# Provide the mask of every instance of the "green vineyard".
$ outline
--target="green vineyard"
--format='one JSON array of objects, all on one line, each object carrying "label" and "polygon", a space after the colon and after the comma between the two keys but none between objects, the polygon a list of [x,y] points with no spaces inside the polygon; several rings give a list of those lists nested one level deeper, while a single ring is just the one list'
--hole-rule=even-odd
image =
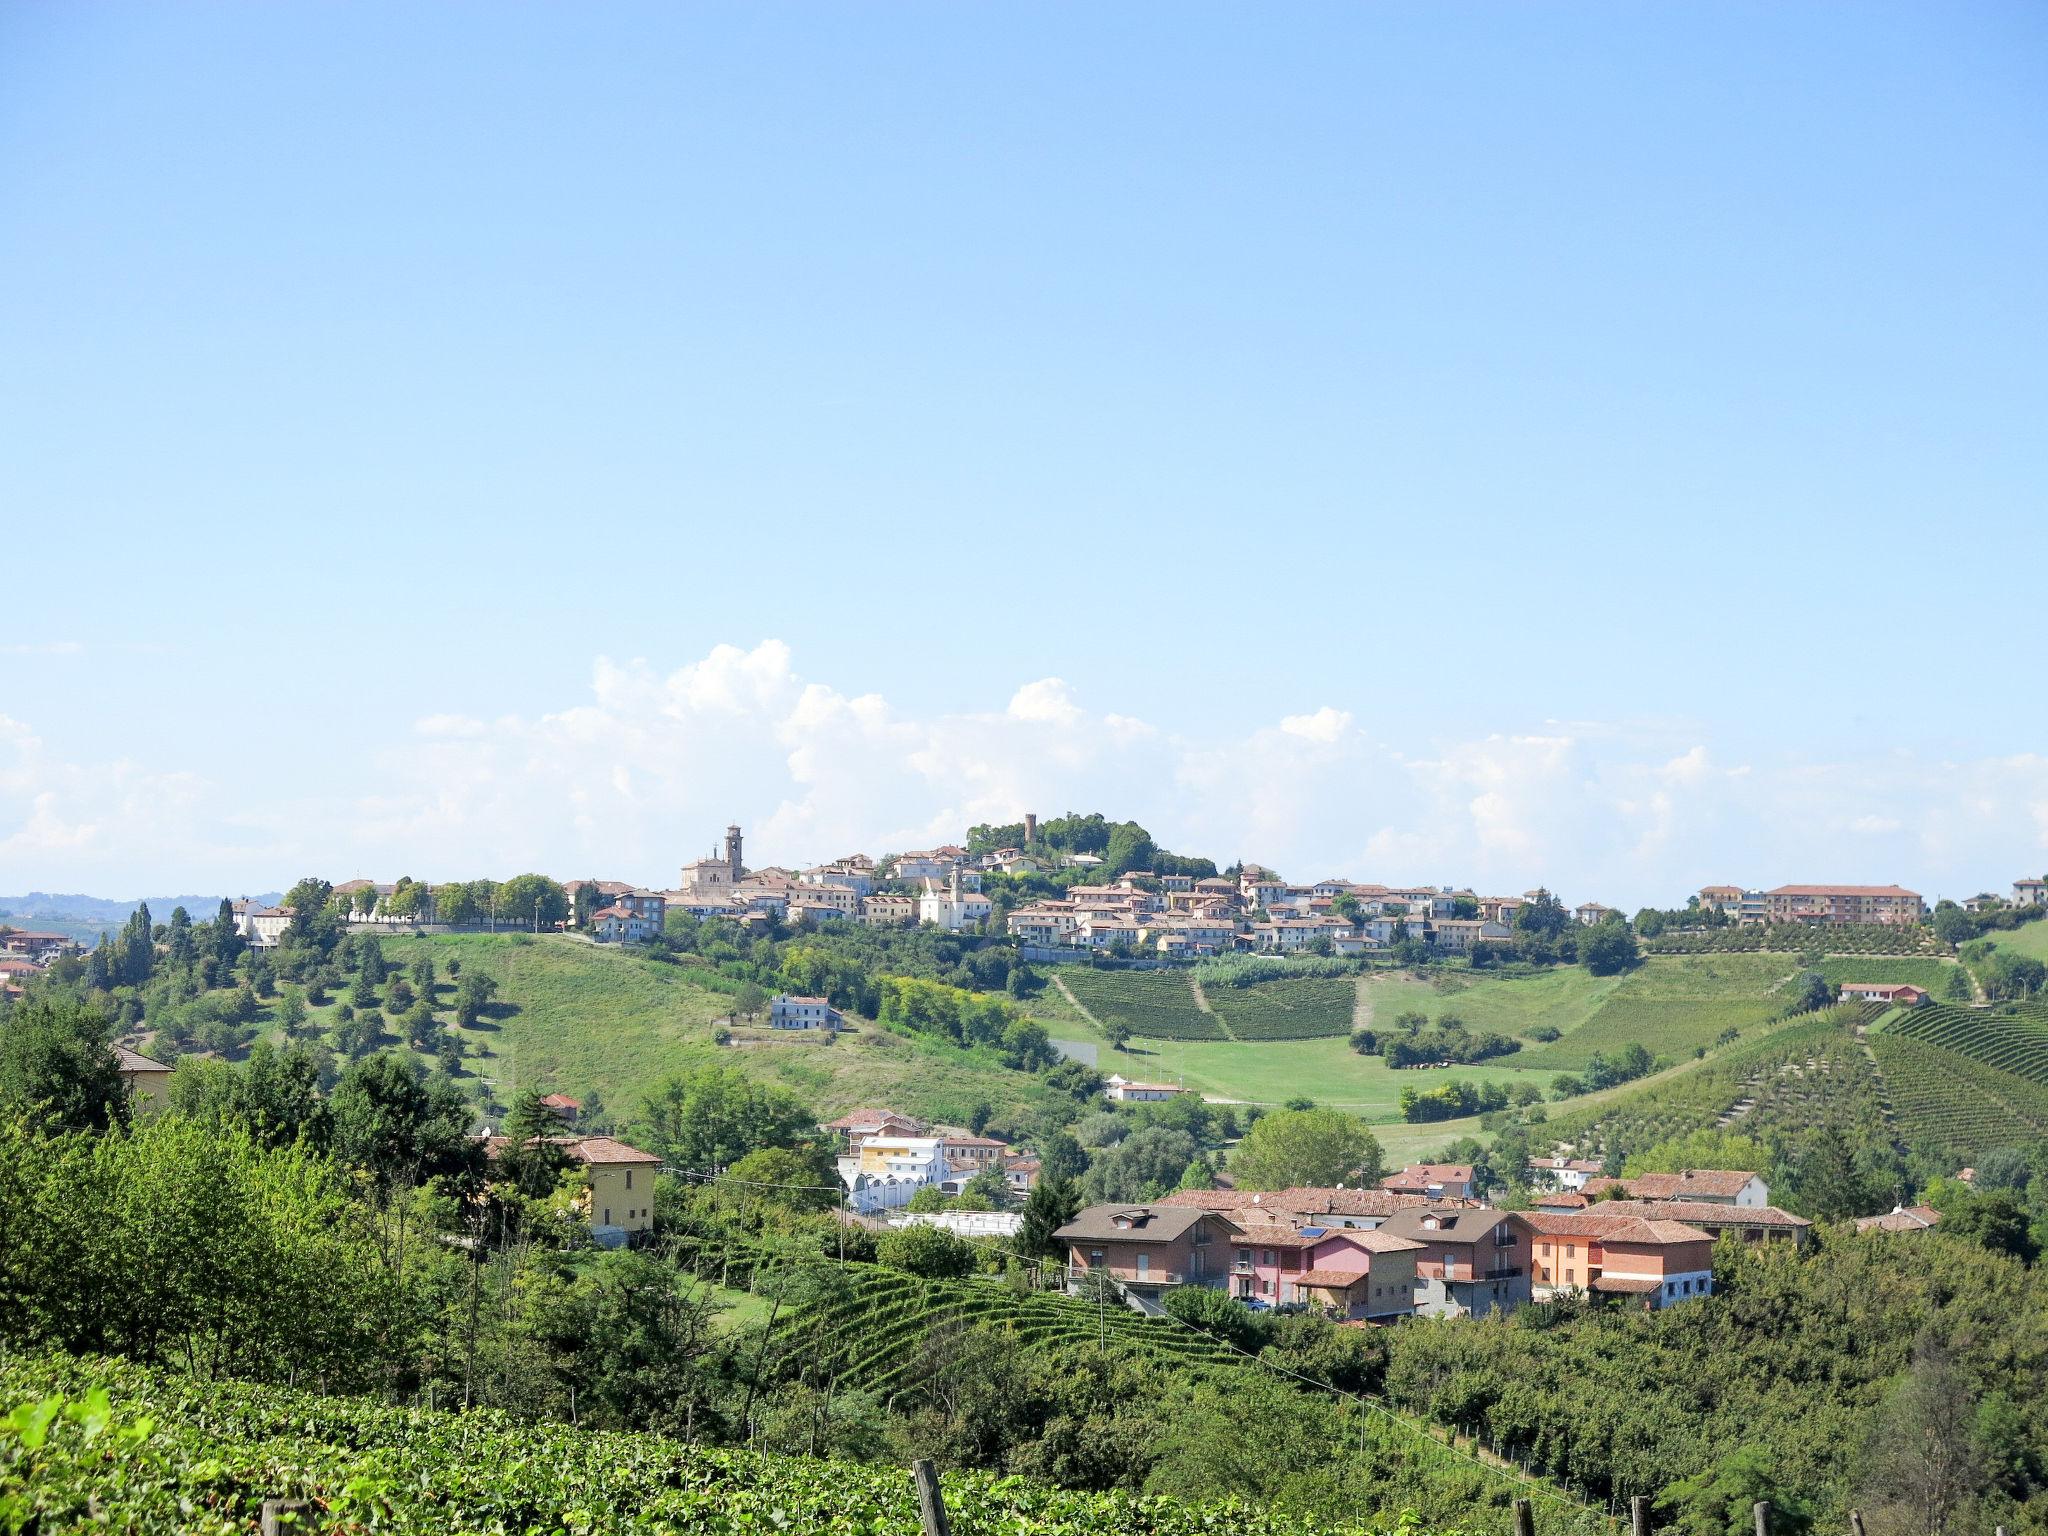
[{"label": "green vineyard", "polygon": [[[761,1536],[817,1531],[916,1536],[921,1526],[912,1479],[900,1466],[699,1448],[659,1436],[524,1423],[492,1411],[437,1412],[149,1371],[113,1360],[15,1357],[0,1365],[0,1516],[10,1530],[56,1536],[108,1530],[166,1536],[226,1536],[254,1531],[266,1499],[310,1500],[292,1529],[306,1532],[401,1531],[416,1536],[485,1532],[650,1533]],[[1311,1536],[1318,1527],[1233,1500],[1201,1505],[1134,1494],[1073,1492],[1017,1477],[948,1473],[943,1494],[960,1536],[1078,1536],[1085,1531],[1134,1536]]]},{"label": "green vineyard", "polygon": [[2048,1009],[2036,1004],[2018,1004],[1992,1009],[1977,1009],[1947,1005],[1932,1005],[1905,1011],[1888,1024],[1885,1033],[1939,1046],[2002,1072],[2048,1086]]},{"label": "green vineyard", "polygon": [[1853,1028],[1874,1010],[1852,1007],[1834,1009],[1735,1049],[1682,1075],[1624,1094],[1610,1102],[1550,1118],[1545,1134],[1585,1155],[1640,1150],[1700,1130],[1719,1128],[1766,1139],[1777,1134],[1795,1138],[1816,1127],[1836,1126],[1846,1130],[1881,1123],[1884,1113],[1882,1086]]},{"label": "green vineyard", "polygon": [[1894,1114],[1894,1133],[1906,1146],[1929,1145],[1941,1148],[1959,1163],[1975,1161],[1992,1148],[2027,1144],[2048,1134],[2048,1088],[1987,1066],[1983,1062],[1919,1038],[1888,1030],[1869,1036]]},{"label": "green vineyard", "polygon": [[891,1397],[920,1387],[929,1368],[926,1340],[935,1333],[970,1326],[1000,1329],[1021,1348],[1106,1342],[1181,1364],[1232,1363],[1233,1353],[1179,1323],[1146,1318],[1117,1302],[1101,1306],[1055,1294],[1018,1292],[997,1280],[929,1281],[878,1266],[845,1265],[846,1282],[819,1303],[801,1309],[779,1326],[788,1341],[804,1341],[807,1376]]},{"label": "green vineyard", "polygon": [[1346,975],[1265,980],[1242,986],[1209,983],[1204,989],[1211,1006],[1233,1036],[1246,1041],[1305,1039],[1348,1035],[1351,1026],[1357,992],[1356,980]]},{"label": "green vineyard", "polygon": [[1062,969],[1060,976],[1084,1008],[1104,1025],[1121,1024],[1136,1035],[1159,1039],[1203,1041],[1229,1039],[1215,1016],[1198,1008],[1186,971],[1129,971],[1101,970],[1076,966]]},{"label": "green vineyard", "polygon": [[1923,924],[1855,924],[1811,928],[1797,923],[1669,932],[1644,942],[1647,952],[1659,954],[1687,954],[1779,952],[1793,955],[1816,949],[1831,955],[1945,955],[1949,949]]}]

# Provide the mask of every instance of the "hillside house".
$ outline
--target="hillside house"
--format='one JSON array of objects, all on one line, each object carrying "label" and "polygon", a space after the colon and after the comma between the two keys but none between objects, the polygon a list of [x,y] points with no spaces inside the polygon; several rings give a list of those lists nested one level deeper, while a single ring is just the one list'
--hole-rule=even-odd
[{"label": "hillside house", "polygon": [[1178,1086],[1134,1081],[1123,1078],[1120,1074],[1113,1074],[1105,1081],[1104,1096],[1116,1102],[1155,1102],[1172,1098],[1186,1091]]},{"label": "hillside house", "polygon": [[942,1137],[890,1135],[871,1136],[859,1142],[850,1153],[836,1159],[836,1168],[847,1190],[847,1201],[857,1213],[868,1215],[905,1206],[918,1190],[928,1185],[942,1186],[953,1176],[947,1141]]},{"label": "hillside house", "polygon": [[[642,942],[658,937],[662,931],[663,918],[646,915],[646,909],[626,906],[622,903],[601,908],[591,914],[589,928],[591,938],[598,943]],[[656,896],[656,910],[666,905]]]},{"label": "hillside house", "polygon": [[2028,878],[2014,881],[2012,889],[2012,903],[2016,906],[2027,906],[2048,905],[2048,880]]},{"label": "hillside house", "polygon": [[1572,909],[1575,922],[1582,926],[1595,926],[1611,917],[1622,916],[1617,910],[1598,902],[1586,902]]},{"label": "hillside house", "polygon": [[1905,1007],[1916,1007],[1929,1001],[1929,994],[1923,989],[1908,983],[1877,983],[1851,982],[1841,985],[1840,994],[1843,1001],[1873,1001]]},{"label": "hillside house", "polygon": [[886,1136],[922,1136],[926,1127],[915,1118],[884,1108],[862,1108],[825,1124],[820,1128],[837,1136],[846,1150],[851,1151],[867,1138]]},{"label": "hillside house", "polygon": [[1854,1225],[1858,1232],[1876,1231],[1889,1233],[1925,1231],[1937,1225],[1941,1218],[1940,1212],[1932,1207],[1922,1205],[1911,1207],[1896,1205],[1891,1212],[1856,1219]]},{"label": "hillside house", "polygon": [[17,930],[0,935],[0,953],[41,965],[73,948],[73,942],[63,935],[54,933]]},{"label": "hillside house", "polygon": [[253,948],[264,949],[276,947],[294,915],[293,909],[286,907],[272,907],[242,899],[231,906],[238,932]]},{"label": "hillside house", "polygon": [[1468,1206],[1431,1206],[1397,1213],[1376,1231],[1417,1243],[1415,1309],[1419,1315],[1478,1317],[1524,1304],[1532,1298],[1529,1259],[1531,1229],[1525,1217],[1515,1213]]},{"label": "hillside house", "polygon": [[[622,1245],[635,1235],[652,1230],[655,1185],[661,1159],[610,1137],[564,1135],[546,1139],[562,1147],[572,1167],[584,1174],[585,1187],[578,1197],[578,1209],[602,1247]],[[511,1139],[501,1135],[486,1137],[486,1148],[494,1162],[511,1143]]]},{"label": "hillside house", "polygon": [[550,1093],[542,1097],[540,1103],[566,1125],[574,1126],[580,1116],[583,1107],[581,1101],[561,1093]]},{"label": "hillside house", "polygon": [[1529,1159],[1528,1168],[1532,1184],[1541,1189],[1577,1193],[1584,1189],[1588,1181],[1600,1177],[1604,1167],[1600,1162],[1551,1156]]},{"label": "hillside house", "polygon": [[167,1106],[172,1068],[118,1044],[113,1047],[117,1060],[117,1070],[128,1090],[133,1107],[140,1113],[156,1113]]},{"label": "hillside house", "polygon": [[843,1026],[843,1015],[822,997],[779,994],[770,999],[769,1017],[770,1027],[779,1030],[811,1030],[833,1033]]},{"label": "hillside house", "polygon": [[1581,1186],[1589,1196],[1600,1196],[1616,1190],[1625,1198],[1641,1201],[1684,1201],[1757,1208],[1769,1206],[1769,1186],[1759,1174],[1740,1170],[1689,1169],[1676,1173],[1646,1174],[1624,1179],[1592,1178]]},{"label": "hillside house", "polygon": [[876,894],[863,898],[858,909],[858,921],[867,926],[908,926],[916,921],[917,903],[914,898],[902,895]]},{"label": "hillside house", "polygon": [[1159,1312],[1164,1291],[1185,1284],[1223,1288],[1230,1278],[1231,1246],[1240,1233],[1237,1224],[1217,1213],[1184,1207],[1134,1204],[1104,1204],[1085,1208],[1053,1235],[1067,1247],[1069,1286],[1077,1288],[1092,1275],[1104,1274],[1122,1284],[1132,1305],[1143,1312]]},{"label": "hillside house", "polygon": [[1230,1293],[1241,1300],[1275,1307],[1306,1306],[1349,1320],[1390,1320],[1413,1316],[1417,1286],[1416,1259],[1424,1245],[1383,1231],[1304,1226],[1299,1228],[1270,1222],[1243,1222],[1231,1248]]},{"label": "hillside house", "polygon": [[1478,919],[1439,918],[1426,924],[1427,942],[1438,951],[1451,954],[1469,954],[1481,943],[1504,942],[1513,938],[1513,931],[1504,923]]},{"label": "hillside house", "polygon": [[1532,1230],[1532,1294],[1539,1298],[1576,1291],[1634,1301],[1651,1310],[1712,1294],[1712,1237],[1701,1228],[1671,1220],[1610,1215],[1597,1203],[1583,1211],[1567,1213],[1543,1211],[1525,1213],[1522,1219]]},{"label": "hillside house", "polygon": [[1382,1179],[1381,1188],[1395,1193],[1422,1196],[1432,1200],[1441,1199],[1471,1200],[1479,1196],[1472,1165],[1415,1164]]}]

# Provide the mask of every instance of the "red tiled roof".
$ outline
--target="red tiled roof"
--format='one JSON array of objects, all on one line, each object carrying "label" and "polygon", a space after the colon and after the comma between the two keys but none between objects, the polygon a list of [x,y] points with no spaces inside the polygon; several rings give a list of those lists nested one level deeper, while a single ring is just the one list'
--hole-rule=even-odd
[{"label": "red tiled roof", "polygon": [[1602,1202],[1594,1208],[1604,1214],[1636,1216],[1658,1221],[1671,1221],[1707,1226],[1754,1226],[1793,1229],[1811,1227],[1810,1221],[1776,1207],[1742,1207],[1705,1201],[1621,1199]]},{"label": "red tiled roof", "polygon": [[1294,1278],[1297,1285],[1323,1288],[1348,1289],[1371,1278],[1368,1273],[1330,1268],[1318,1268],[1303,1272]]},{"label": "red tiled roof", "polygon": [[1873,886],[1846,885],[1785,885],[1769,890],[1766,895],[1776,897],[1842,896],[1871,897],[1917,898],[1919,893],[1895,885]]},{"label": "red tiled roof", "polygon": [[1695,1169],[1674,1173],[1645,1174],[1621,1180],[1620,1185],[1634,1198],[1656,1200],[1682,1199],[1689,1196],[1734,1198],[1758,1175],[1751,1172],[1738,1170]]}]

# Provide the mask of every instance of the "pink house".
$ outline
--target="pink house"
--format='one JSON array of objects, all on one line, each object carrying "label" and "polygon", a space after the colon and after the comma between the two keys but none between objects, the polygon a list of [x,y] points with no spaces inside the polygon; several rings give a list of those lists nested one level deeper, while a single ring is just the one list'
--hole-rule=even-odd
[{"label": "pink house", "polygon": [[1229,1293],[1242,1300],[1274,1306],[1306,1306],[1329,1312],[1348,1320],[1389,1319],[1413,1315],[1416,1278],[1415,1260],[1424,1245],[1377,1230],[1308,1226],[1296,1230],[1274,1222],[1246,1223],[1232,1242]]}]

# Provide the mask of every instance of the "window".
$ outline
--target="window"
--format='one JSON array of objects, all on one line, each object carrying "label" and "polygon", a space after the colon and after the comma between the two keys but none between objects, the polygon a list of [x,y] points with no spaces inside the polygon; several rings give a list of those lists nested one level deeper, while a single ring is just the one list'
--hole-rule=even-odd
[{"label": "window", "polygon": [[629,1167],[625,1172],[625,1185],[626,1189],[631,1190],[633,1186],[633,1172]]},{"label": "window", "polygon": [[1575,1269],[1567,1268],[1565,1272],[1565,1276],[1567,1284],[1575,1282]]},{"label": "window", "polygon": [[1149,1254],[1141,1253],[1137,1255],[1136,1266],[1137,1274],[1141,1277],[1146,1277],[1149,1273]]}]

